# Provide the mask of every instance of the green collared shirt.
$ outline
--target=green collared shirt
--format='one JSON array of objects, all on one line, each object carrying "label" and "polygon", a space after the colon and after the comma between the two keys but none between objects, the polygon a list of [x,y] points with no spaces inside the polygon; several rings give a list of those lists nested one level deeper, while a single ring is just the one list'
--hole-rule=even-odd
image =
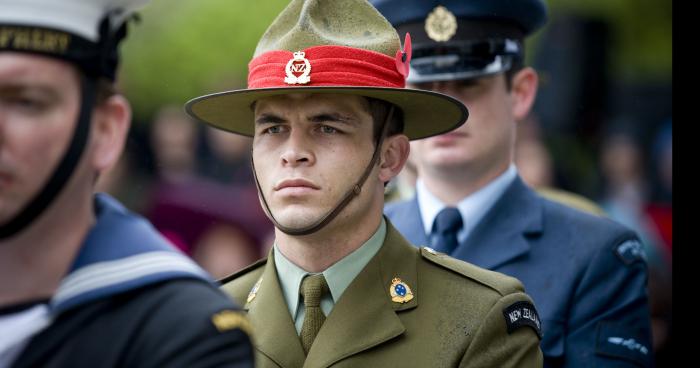
[{"label": "green collared shirt", "polygon": [[[359,248],[322,272],[330,289],[331,295],[326,295],[321,301],[321,308],[324,314],[328,316],[336,303],[349,285],[370,260],[374,257],[383,244],[386,234],[386,223],[383,217],[375,234]],[[301,332],[305,313],[299,292],[302,279],[309,273],[290,261],[280,252],[276,242],[274,248],[274,259],[277,273],[290,314],[294,321],[297,333]]]}]

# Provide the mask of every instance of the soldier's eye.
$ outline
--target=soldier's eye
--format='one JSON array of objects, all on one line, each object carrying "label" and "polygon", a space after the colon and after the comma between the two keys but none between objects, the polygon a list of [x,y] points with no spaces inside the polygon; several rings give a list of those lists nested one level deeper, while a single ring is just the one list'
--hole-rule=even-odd
[{"label": "soldier's eye", "polygon": [[10,108],[18,109],[26,113],[39,113],[45,110],[49,106],[49,102],[44,99],[29,96],[21,95],[2,97],[2,104],[6,105]]},{"label": "soldier's eye", "polygon": [[265,130],[264,132],[268,134],[278,134],[283,132],[283,127],[279,125],[275,126],[273,126],[266,129]]}]

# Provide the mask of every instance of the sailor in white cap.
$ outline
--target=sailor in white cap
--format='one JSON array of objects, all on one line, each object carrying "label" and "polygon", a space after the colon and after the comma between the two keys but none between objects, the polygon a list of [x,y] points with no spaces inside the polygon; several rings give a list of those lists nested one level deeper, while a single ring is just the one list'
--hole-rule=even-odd
[{"label": "sailor in white cap", "polygon": [[204,271],[170,245],[146,222],[106,195],[93,193],[96,178],[116,161],[122,152],[131,117],[129,103],[113,89],[118,59],[118,44],[126,34],[126,23],[144,0],[0,0],[0,367],[73,367],[252,366],[252,360],[247,321]]}]

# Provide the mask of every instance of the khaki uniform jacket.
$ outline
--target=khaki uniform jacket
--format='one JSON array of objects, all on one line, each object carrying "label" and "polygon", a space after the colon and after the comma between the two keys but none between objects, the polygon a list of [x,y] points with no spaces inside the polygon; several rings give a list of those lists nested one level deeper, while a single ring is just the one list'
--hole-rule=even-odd
[{"label": "khaki uniform jacket", "polygon": [[[257,367],[523,367],[542,367],[542,356],[536,329],[527,325],[512,328],[509,334],[505,310],[512,306],[532,302],[517,279],[483,269],[425,248],[418,249],[407,242],[387,220],[387,234],[383,246],[347,288],[326,319],[306,358],[282,293],[272,256],[222,280],[224,291],[241,303],[248,300],[245,305],[252,327]],[[412,291],[414,298],[406,303],[393,302],[389,292],[393,278],[400,278]],[[250,291],[259,282],[255,293]]]}]

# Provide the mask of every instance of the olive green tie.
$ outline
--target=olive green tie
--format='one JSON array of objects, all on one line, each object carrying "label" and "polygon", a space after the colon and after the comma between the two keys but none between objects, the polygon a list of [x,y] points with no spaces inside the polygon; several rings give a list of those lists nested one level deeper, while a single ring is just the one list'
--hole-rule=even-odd
[{"label": "olive green tie", "polygon": [[325,316],[320,307],[320,302],[323,296],[330,291],[323,274],[318,274],[305,277],[301,284],[300,293],[302,295],[305,307],[305,315],[300,335],[303,348],[307,355],[316,336],[325,320]]}]

